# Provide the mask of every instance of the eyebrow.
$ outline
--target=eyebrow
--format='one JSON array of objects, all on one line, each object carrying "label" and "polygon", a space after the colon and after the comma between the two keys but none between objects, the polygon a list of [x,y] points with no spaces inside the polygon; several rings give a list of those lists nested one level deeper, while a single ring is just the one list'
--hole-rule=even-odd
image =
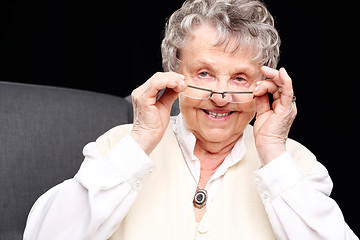
[{"label": "eyebrow", "polygon": [[[190,68],[191,69],[195,67],[196,68],[203,66],[206,68],[207,68],[212,71],[218,72],[216,68],[216,62],[214,61],[203,58],[200,58],[191,63]],[[254,72],[252,68],[249,73],[249,71],[247,71],[248,67],[245,67],[235,66],[235,68],[231,71],[232,73],[228,75],[232,75],[243,74],[247,76],[253,76],[254,74]]]},{"label": "eyebrow", "polygon": [[209,66],[207,65],[212,66],[216,65],[216,64],[215,62],[206,60],[207,59],[199,58],[201,59],[192,62],[192,65],[194,65],[193,63],[195,62],[196,65],[202,65]]},{"label": "eyebrow", "polygon": [[196,68],[204,68],[205,68],[212,71],[217,72],[219,69],[216,68],[216,64],[217,65],[215,61],[210,61],[206,59],[202,58],[200,58],[190,63],[189,68],[190,69],[194,70],[195,67],[197,71],[198,70],[200,70]]}]

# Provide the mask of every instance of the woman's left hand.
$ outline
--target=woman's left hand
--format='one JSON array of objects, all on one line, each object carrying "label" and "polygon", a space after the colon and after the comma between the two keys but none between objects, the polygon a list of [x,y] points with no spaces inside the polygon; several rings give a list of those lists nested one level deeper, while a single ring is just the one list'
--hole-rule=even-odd
[{"label": "woman's left hand", "polygon": [[[255,143],[261,161],[264,166],[286,151],[286,142],[290,128],[296,116],[297,112],[292,85],[292,81],[284,68],[278,70],[267,67],[262,67],[261,70],[264,75],[267,79],[259,83],[254,92],[257,111],[256,119],[254,126]],[[267,92],[272,93],[274,99],[271,110]]]}]

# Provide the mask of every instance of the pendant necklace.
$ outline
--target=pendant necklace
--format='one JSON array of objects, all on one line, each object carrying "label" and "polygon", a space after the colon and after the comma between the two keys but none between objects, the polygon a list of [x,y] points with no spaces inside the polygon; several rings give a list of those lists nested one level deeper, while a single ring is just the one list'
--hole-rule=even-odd
[{"label": "pendant necklace", "polygon": [[205,206],[207,201],[208,197],[207,191],[205,189],[201,189],[198,184],[194,176],[191,171],[189,166],[185,158],[184,158],[186,165],[194,181],[197,186],[196,191],[194,195],[193,202],[194,207],[201,209],[201,208]]},{"label": "pendant necklace", "polygon": [[195,193],[193,203],[196,208],[201,208],[206,205],[207,199],[208,198],[207,191],[205,189],[201,189],[198,187]]}]

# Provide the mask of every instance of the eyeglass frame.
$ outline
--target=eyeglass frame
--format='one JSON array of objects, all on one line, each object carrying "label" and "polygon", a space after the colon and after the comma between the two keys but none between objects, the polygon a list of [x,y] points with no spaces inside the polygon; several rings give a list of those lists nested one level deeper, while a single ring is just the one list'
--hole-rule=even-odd
[{"label": "eyeglass frame", "polygon": [[[212,97],[214,93],[215,94],[221,94],[223,100],[225,98],[225,94],[251,94],[253,95],[253,99],[251,100],[255,99],[255,94],[254,96],[253,92],[245,91],[246,92],[232,91],[225,91],[221,92],[217,91],[214,91],[210,89],[199,87],[191,85],[187,85],[187,87],[189,87],[195,89],[206,91],[206,92],[210,92],[209,96],[206,98],[205,99],[208,99]],[[176,53],[174,56],[174,72],[177,72],[176,63]],[[184,94],[184,96],[194,99],[204,100],[204,99],[196,98],[188,96]],[[249,103],[247,102],[228,102],[231,103]]]},{"label": "eyeglass frame", "polygon": [[[206,99],[212,98],[213,94],[220,94],[222,97],[223,100],[226,96],[226,94],[251,94],[253,95],[253,99],[251,100],[255,99],[255,94],[254,96],[253,92],[247,91],[248,92],[231,91],[224,91],[220,92],[218,91],[214,91],[210,89],[199,87],[191,85],[187,85],[187,87],[200,90],[205,91],[210,93],[207,98],[203,98]],[[190,98],[202,100],[200,98],[196,98],[189,96],[188,96],[184,94],[185,96]],[[229,102],[232,103],[248,103],[246,102]],[[248,102],[250,102],[249,100]]]}]

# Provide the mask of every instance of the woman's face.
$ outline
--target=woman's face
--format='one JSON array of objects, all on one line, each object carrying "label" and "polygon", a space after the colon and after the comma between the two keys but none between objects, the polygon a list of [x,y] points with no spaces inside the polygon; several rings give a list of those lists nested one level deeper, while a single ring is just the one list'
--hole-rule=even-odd
[{"label": "woman's face", "polygon": [[[208,25],[203,25],[195,29],[192,36],[187,39],[185,46],[180,55],[181,65],[178,72],[188,77],[196,75],[205,76],[209,74],[217,76],[217,87],[216,91],[226,91],[230,81],[235,75],[237,79],[244,79],[249,82],[254,82],[260,80],[262,76],[259,63],[252,60],[254,57],[253,53],[246,48],[240,48],[234,52],[236,45],[232,45],[231,42],[227,45],[215,46],[218,40],[216,30]],[[224,100],[220,94],[213,94],[209,99],[201,100],[190,98],[180,94],[179,97],[180,108],[184,118],[186,126],[195,136],[199,140],[214,143],[224,143],[237,140],[242,134],[245,128],[255,115],[255,100],[245,103],[230,103]]]}]

